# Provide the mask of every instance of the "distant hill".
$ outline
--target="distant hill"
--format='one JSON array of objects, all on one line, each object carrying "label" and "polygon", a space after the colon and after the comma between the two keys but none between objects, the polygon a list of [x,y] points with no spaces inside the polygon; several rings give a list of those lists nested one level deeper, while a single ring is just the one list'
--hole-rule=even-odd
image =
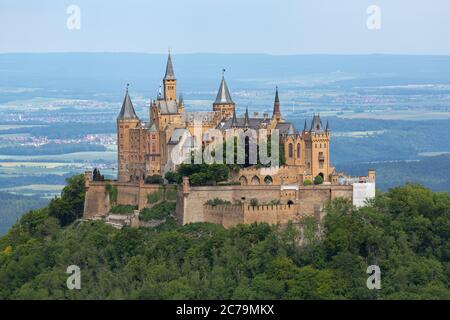
[{"label": "distant hill", "polygon": [[48,200],[36,197],[31,197],[25,196],[15,195],[8,193],[0,192],[0,235],[5,233],[25,212],[34,209],[40,208],[48,204]]},{"label": "distant hill", "polygon": [[[256,54],[200,54],[173,54],[176,75],[179,82],[179,88],[182,92],[193,90],[216,90],[221,70],[225,67],[227,71],[227,77],[235,90],[249,88],[272,88],[277,84],[283,84],[283,88],[319,86],[338,86],[342,88],[348,86],[385,86],[402,84],[447,83],[450,72],[450,56],[373,55],[278,55]],[[110,93],[117,94],[117,99],[121,98],[125,83],[130,82],[133,86],[133,92],[149,93],[158,88],[164,71],[167,56],[163,54],[123,53],[44,53],[40,54],[0,54],[0,87],[15,88],[34,88],[43,92],[43,96],[51,90],[52,95],[66,96],[75,93],[83,92],[83,96],[76,96],[80,98],[99,93]],[[7,101],[16,93],[3,92],[0,98],[0,102]],[[309,79],[326,75],[325,80],[318,82]],[[29,92],[31,97],[36,92]],[[25,91],[22,97],[27,96]]]},{"label": "distant hill", "polygon": [[357,164],[351,163],[345,164],[341,164],[338,169],[349,173],[353,175],[361,175],[366,174],[369,168],[377,170],[377,187],[384,190],[409,182],[419,183],[435,191],[445,191],[450,192],[450,155],[441,155],[443,156],[426,157],[418,161],[403,161],[382,163],[362,164]]}]

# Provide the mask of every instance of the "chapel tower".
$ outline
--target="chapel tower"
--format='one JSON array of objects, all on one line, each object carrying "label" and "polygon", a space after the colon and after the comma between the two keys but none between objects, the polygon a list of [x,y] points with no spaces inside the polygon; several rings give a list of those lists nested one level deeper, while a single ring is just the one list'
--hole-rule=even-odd
[{"label": "chapel tower", "polygon": [[164,88],[164,100],[169,101],[176,100],[177,95],[176,90],[176,78],[174,72],[170,51],[169,51],[167,63],[166,68],[166,72],[163,80]]}]

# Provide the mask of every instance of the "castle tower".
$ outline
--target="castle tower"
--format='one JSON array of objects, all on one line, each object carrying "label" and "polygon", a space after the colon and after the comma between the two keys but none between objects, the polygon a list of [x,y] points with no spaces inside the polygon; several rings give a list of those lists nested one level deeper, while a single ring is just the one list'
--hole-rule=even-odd
[{"label": "castle tower", "polygon": [[227,84],[225,80],[224,75],[225,69],[223,69],[222,74],[222,78],[217,95],[215,102],[213,104],[213,111],[219,114],[221,119],[228,119],[232,117],[235,109],[235,104],[231,98]]},{"label": "castle tower", "polygon": [[164,100],[168,101],[172,100],[176,100],[176,78],[174,72],[171,56],[170,51],[169,51],[167,63],[166,68],[166,72],[163,80],[164,88]]},{"label": "castle tower", "polygon": [[273,111],[272,119],[276,121],[277,122],[281,122],[283,121],[280,109],[280,104],[278,92],[278,87],[276,87],[276,91],[275,95]]},{"label": "castle tower", "polygon": [[319,175],[323,177],[324,181],[326,182],[330,181],[329,176],[331,174],[330,161],[330,150],[329,146],[331,129],[330,131],[328,121],[324,131],[321,119],[319,115],[314,115],[312,120],[311,125],[309,132],[307,136],[309,141],[308,146],[310,150],[308,152],[310,156],[309,159],[310,162],[309,171],[313,178]]},{"label": "castle tower", "polygon": [[118,150],[118,181],[128,181],[130,178],[128,167],[128,163],[130,158],[130,129],[134,129],[138,125],[140,121],[138,117],[135,112],[131,99],[128,92],[128,83],[127,86],[126,91],[121,110],[118,116],[117,121],[117,130],[118,138],[117,136]]}]

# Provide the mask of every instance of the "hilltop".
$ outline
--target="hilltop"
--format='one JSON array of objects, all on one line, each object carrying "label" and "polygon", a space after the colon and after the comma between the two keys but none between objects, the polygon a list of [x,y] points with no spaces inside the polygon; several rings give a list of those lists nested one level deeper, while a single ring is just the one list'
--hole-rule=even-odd
[{"label": "hilltop", "polygon": [[[303,234],[294,224],[283,227],[264,224],[241,225],[227,230],[218,225],[202,223],[179,226],[170,218],[156,228],[125,228],[117,230],[100,221],[82,222],[76,219],[81,216],[84,184],[82,175],[69,180],[60,198],[52,201],[48,207],[25,214],[0,240],[0,299],[7,299],[295,299],[450,299],[450,196],[446,193],[435,193],[418,185],[405,185],[380,194],[367,206],[356,209],[347,200],[337,199],[328,204],[322,233],[317,232],[318,226],[310,220],[303,224]],[[382,290],[368,290],[366,286],[366,268],[374,264],[381,266]],[[66,267],[74,264],[81,268],[81,291],[66,289]]]}]

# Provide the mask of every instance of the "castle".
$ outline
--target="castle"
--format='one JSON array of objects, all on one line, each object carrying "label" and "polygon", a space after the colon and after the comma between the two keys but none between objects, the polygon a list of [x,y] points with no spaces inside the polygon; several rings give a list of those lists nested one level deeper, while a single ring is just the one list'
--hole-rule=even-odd
[{"label": "castle", "polygon": [[[270,223],[285,223],[289,221],[297,221],[306,216],[320,217],[324,203],[336,197],[352,198],[354,205],[362,205],[365,200],[374,196],[375,188],[375,172],[371,170],[366,177],[351,178],[337,171],[330,163],[330,127],[327,120],[325,127],[319,115],[314,115],[309,127],[305,119],[303,130],[297,131],[292,124],[284,119],[281,110],[278,88],[276,87],[272,115],[265,113],[261,116],[257,113],[250,116],[247,108],[243,117],[236,116],[236,106],[231,95],[223,72],[216,98],[210,112],[194,112],[186,110],[183,95],[177,96],[177,82],[171,56],[169,52],[163,83],[163,92],[159,91],[157,98],[150,102],[149,113],[150,123],[146,123],[137,116],[127,88],[117,122],[118,164],[118,180],[108,183],[117,189],[117,204],[137,205],[139,209],[151,206],[146,200],[148,196],[158,190],[158,186],[146,183],[148,177],[160,176],[164,177],[167,172],[174,171],[181,162],[174,161],[174,154],[186,154],[190,161],[193,150],[201,150],[210,145],[219,145],[227,139],[241,133],[246,136],[246,144],[252,132],[256,135],[263,131],[267,136],[276,136],[279,142],[279,149],[283,154],[284,163],[265,167],[254,165],[242,166],[238,172],[232,172],[228,185],[190,187],[189,180],[186,176],[177,192],[177,221],[182,224],[200,221],[219,223],[225,226],[262,221]],[[104,181],[92,181],[91,172],[86,172],[86,192],[85,217],[89,218],[107,215],[111,205]],[[219,198],[233,205],[207,205],[208,200]],[[250,199],[256,199],[260,205],[250,204]],[[311,185],[319,177],[320,184]]]}]

